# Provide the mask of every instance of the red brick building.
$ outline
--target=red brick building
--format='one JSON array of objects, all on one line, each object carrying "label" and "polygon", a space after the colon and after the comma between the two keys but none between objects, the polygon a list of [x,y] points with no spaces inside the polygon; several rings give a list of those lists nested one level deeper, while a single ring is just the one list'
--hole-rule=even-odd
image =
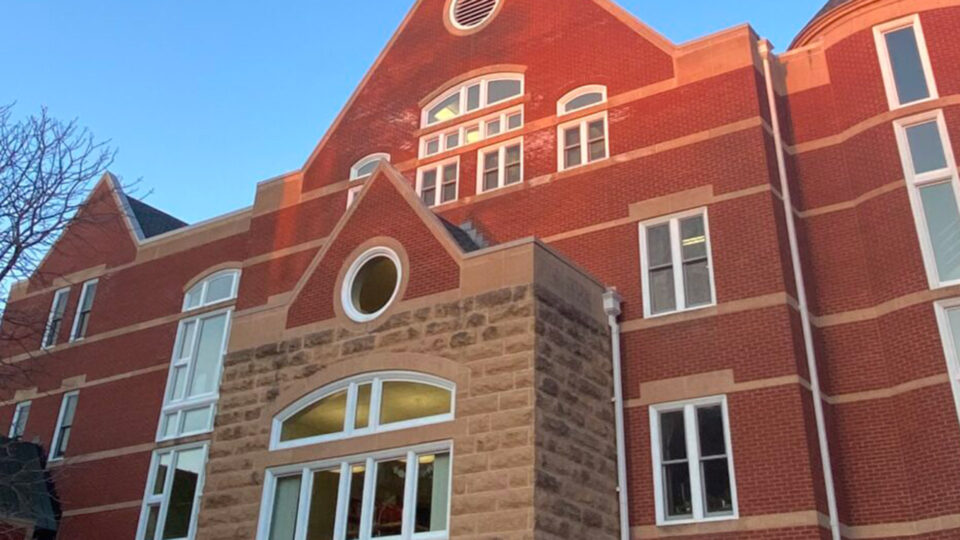
[{"label": "red brick building", "polygon": [[679,45],[670,42],[608,0],[419,0],[303,167],[259,184],[252,207],[190,226],[123,194],[108,175],[91,196],[90,207],[115,213],[111,223],[69,229],[33,279],[15,286],[9,309],[45,313],[47,328],[13,359],[35,368],[34,383],[2,398],[0,417],[15,435],[44,446],[62,506],[59,538],[445,539],[450,538],[960,538],[960,186],[952,142],[960,136],[960,52],[952,41],[960,20],[960,2],[952,0],[831,0],[781,55],[746,25]]}]

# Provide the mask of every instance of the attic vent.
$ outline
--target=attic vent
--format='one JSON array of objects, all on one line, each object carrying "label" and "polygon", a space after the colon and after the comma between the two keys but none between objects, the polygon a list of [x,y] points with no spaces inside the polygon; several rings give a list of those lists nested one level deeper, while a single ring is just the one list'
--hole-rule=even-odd
[{"label": "attic vent", "polygon": [[455,26],[460,29],[470,29],[478,27],[485,22],[491,16],[500,0],[453,0],[451,8],[451,14],[452,20]]}]

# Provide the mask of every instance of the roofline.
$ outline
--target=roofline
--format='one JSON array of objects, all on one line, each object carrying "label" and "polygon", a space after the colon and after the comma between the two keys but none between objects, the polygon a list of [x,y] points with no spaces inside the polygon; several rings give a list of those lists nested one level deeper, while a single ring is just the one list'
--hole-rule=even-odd
[{"label": "roofline", "polygon": [[827,28],[853,11],[858,10],[864,5],[877,2],[882,0],[853,0],[844,4],[835,7],[823,13],[819,13],[798,33],[789,46],[788,51],[810,45],[813,40]]}]

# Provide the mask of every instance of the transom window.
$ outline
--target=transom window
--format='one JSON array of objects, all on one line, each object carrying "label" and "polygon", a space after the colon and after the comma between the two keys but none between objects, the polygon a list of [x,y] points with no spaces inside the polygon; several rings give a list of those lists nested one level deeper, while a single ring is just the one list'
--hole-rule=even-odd
[{"label": "transom window", "polygon": [[236,298],[240,274],[238,270],[225,270],[214,274],[193,286],[184,296],[183,311],[198,309]]},{"label": "transom window", "polygon": [[454,127],[439,134],[432,134],[421,138],[420,157],[428,157],[460,147],[470,145],[501,134],[517,130],[523,127],[523,107],[521,106],[496,113],[479,120]]},{"label": "transom window", "polygon": [[707,213],[704,208],[639,225],[644,311],[645,317],[649,317],[710,306],[715,303]]},{"label": "transom window", "polygon": [[324,462],[269,470],[266,475],[258,535],[258,540],[284,540],[300,538],[331,540],[385,538],[401,540],[439,540],[448,538],[451,479],[451,455],[449,443],[445,443]]},{"label": "transom window", "polygon": [[913,15],[908,17],[875,27],[874,34],[890,108],[894,109],[907,105],[936,98],[937,91],[919,15]]},{"label": "transom window", "polygon": [[275,418],[271,438],[271,450],[302,446],[334,440],[454,420],[454,385],[441,379],[420,374],[404,372],[388,372],[355,377],[330,385],[299,400]]},{"label": "transom window", "polygon": [[52,302],[47,324],[42,339],[42,349],[50,348],[56,345],[62,326],[70,290],[69,288],[64,288],[56,291]]},{"label": "transom window", "polygon": [[350,174],[350,180],[356,180],[365,178],[373,174],[377,167],[382,162],[389,163],[391,159],[390,155],[385,153],[377,153],[364,157],[352,166]]},{"label": "transom window", "polygon": [[894,123],[904,170],[930,285],[935,288],[960,282],[960,211],[958,205],[960,194],[956,164],[942,111],[933,111],[901,120]]},{"label": "transom window", "polygon": [[183,540],[195,538],[200,498],[204,481],[207,450],[206,444],[181,447],[156,451],[153,455],[144,496],[137,536],[137,540]]},{"label": "transom window", "polygon": [[458,198],[459,157],[430,165],[419,170],[418,174],[417,191],[422,201],[429,207],[437,206],[454,201]]},{"label": "transom window", "polygon": [[558,127],[558,166],[559,170],[565,170],[581,166],[607,158],[609,154],[607,131],[607,113],[604,112],[563,124]]},{"label": "transom window", "polygon": [[605,86],[599,85],[589,85],[571,91],[558,101],[558,117],[567,114],[607,101],[607,90]]},{"label": "transom window", "polygon": [[466,82],[448,91],[430,103],[423,111],[422,125],[425,127],[448,121],[458,117],[508,100],[522,95],[524,80],[522,74],[492,74]]},{"label": "transom window", "polygon": [[493,147],[486,148],[479,151],[477,163],[478,169],[478,193],[490,191],[522,182],[523,178],[523,139],[517,139],[505,142]]},{"label": "transom window", "polygon": [[654,467],[655,501],[658,525],[666,525],[736,518],[738,513],[726,398],[723,396],[650,407],[651,441]]}]

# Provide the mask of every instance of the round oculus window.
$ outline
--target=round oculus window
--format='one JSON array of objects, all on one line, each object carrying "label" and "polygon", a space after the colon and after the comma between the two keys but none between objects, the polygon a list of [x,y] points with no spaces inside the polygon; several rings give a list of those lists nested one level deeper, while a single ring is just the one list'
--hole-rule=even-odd
[{"label": "round oculus window", "polygon": [[370,250],[361,255],[351,266],[344,281],[341,298],[344,309],[347,315],[356,322],[367,322],[380,316],[394,300],[398,292],[401,279],[401,267],[399,258],[394,251],[383,247],[378,247]]},{"label": "round oculus window", "polygon": [[494,12],[498,4],[502,0],[452,0],[451,4],[450,19],[455,27],[462,30],[467,30],[475,28],[486,22]]}]

